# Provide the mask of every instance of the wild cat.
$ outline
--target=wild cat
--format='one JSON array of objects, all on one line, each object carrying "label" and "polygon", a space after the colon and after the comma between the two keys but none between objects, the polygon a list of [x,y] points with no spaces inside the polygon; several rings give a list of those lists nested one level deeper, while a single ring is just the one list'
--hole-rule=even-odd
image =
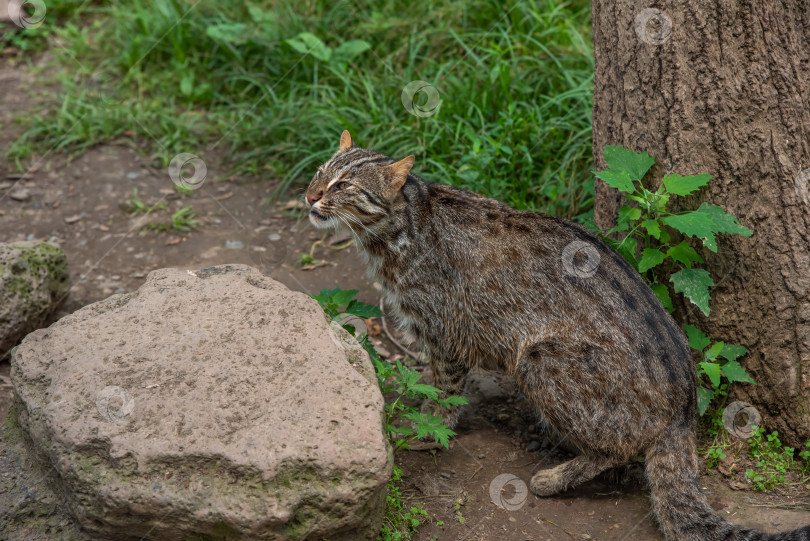
[{"label": "wild cat", "polygon": [[[322,229],[344,224],[353,231],[371,277],[383,285],[386,302],[402,329],[419,342],[428,355],[436,386],[448,394],[462,394],[468,372],[474,367],[501,370],[513,375],[522,392],[534,403],[546,421],[581,452],[575,459],[533,475],[529,488],[540,497],[553,495],[589,480],[606,469],[626,464],[631,457],[644,454],[653,510],[666,537],[672,541],[766,540],[810,540],[810,527],[775,535],[740,528],[725,521],[709,506],[699,486],[696,444],[696,377],[686,337],[635,270],[620,255],[590,231],[565,220],[532,212],[515,210],[502,203],[459,188],[427,182],[412,173],[413,155],[397,161],[380,153],[355,146],[346,130],[333,157],[318,169],[306,193],[311,224]],[[452,427],[459,414],[456,408],[438,412]]]}]

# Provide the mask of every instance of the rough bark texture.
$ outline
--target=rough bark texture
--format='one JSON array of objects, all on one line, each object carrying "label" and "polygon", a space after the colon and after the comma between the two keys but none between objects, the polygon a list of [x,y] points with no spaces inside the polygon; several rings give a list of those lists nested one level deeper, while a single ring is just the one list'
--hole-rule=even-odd
[{"label": "rough bark texture", "polygon": [[[810,1],[674,0],[648,2],[593,0],[593,24],[595,53],[594,148],[597,169],[605,167],[601,151],[609,144],[647,151],[658,159],[651,177],[660,178],[660,173],[714,174],[712,182],[697,195],[681,201],[683,208],[694,209],[704,200],[722,206],[755,232],[752,237],[720,235],[717,254],[700,250],[717,285],[712,289],[711,316],[707,319],[693,305],[680,301],[675,317],[699,327],[713,338],[747,346],[750,352],[741,362],[758,385],[735,385],[734,395],[757,406],[768,429],[776,429],[793,445],[810,438]],[[604,228],[613,223],[621,201],[618,193],[597,179],[595,222]]]}]

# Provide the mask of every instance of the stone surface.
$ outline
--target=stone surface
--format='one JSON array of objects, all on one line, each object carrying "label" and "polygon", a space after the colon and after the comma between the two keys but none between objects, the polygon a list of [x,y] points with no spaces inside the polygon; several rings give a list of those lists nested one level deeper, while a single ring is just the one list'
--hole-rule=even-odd
[{"label": "stone surface", "polygon": [[42,324],[64,298],[69,288],[69,275],[65,253],[59,246],[43,242],[18,242],[8,244],[0,243],[0,360],[6,358],[10,350],[19,340]]},{"label": "stone surface", "polygon": [[368,357],[349,334],[328,320],[314,299],[289,290],[250,267],[235,265],[209,268],[193,274],[172,269],[153,271],[139,290],[84,307],[49,327],[30,334],[12,354],[12,378],[20,400],[19,425],[44,471],[56,471],[56,489],[85,532],[98,539],[302,539],[356,540],[377,538],[393,459],[382,432],[383,401]]}]

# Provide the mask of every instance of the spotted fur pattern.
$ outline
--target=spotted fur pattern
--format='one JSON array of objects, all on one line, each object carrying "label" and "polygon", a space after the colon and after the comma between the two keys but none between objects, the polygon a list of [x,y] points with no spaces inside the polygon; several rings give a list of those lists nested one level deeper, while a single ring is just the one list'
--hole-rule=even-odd
[{"label": "spotted fur pattern", "polygon": [[[699,487],[696,441],[696,379],[689,347],[683,333],[633,268],[621,256],[594,234],[566,220],[511,208],[504,204],[455,187],[426,182],[410,172],[414,157],[398,161],[354,145],[345,131],[338,152],[316,172],[307,192],[311,222],[321,229],[345,224],[353,232],[371,277],[383,285],[386,304],[401,326],[427,352],[436,385],[448,394],[461,394],[471,368],[499,369],[510,374],[543,416],[581,454],[573,460],[535,474],[529,488],[540,497],[553,495],[589,480],[609,468],[625,464],[631,457],[644,454],[653,510],[667,539],[680,541],[749,540],[810,540],[810,528],[774,535],[742,529],[725,521],[708,505]],[[458,409],[437,412],[452,426],[458,418]]]}]

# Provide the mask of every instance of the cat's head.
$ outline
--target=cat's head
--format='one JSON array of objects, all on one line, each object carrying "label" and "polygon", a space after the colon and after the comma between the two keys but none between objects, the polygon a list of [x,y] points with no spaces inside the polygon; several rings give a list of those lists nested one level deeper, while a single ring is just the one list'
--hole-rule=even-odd
[{"label": "cat's head", "polygon": [[319,167],[306,192],[306,201],[310,207],[309,220],[316,228],[331,228],[342,222],[354,230],[360,230],[386,216],[405,182],[414,162],[414,156],[409,156],[397,162],[382,154],[355,146],[348,131],[344,131],[341,136],[339,149],[329,161]]}]

